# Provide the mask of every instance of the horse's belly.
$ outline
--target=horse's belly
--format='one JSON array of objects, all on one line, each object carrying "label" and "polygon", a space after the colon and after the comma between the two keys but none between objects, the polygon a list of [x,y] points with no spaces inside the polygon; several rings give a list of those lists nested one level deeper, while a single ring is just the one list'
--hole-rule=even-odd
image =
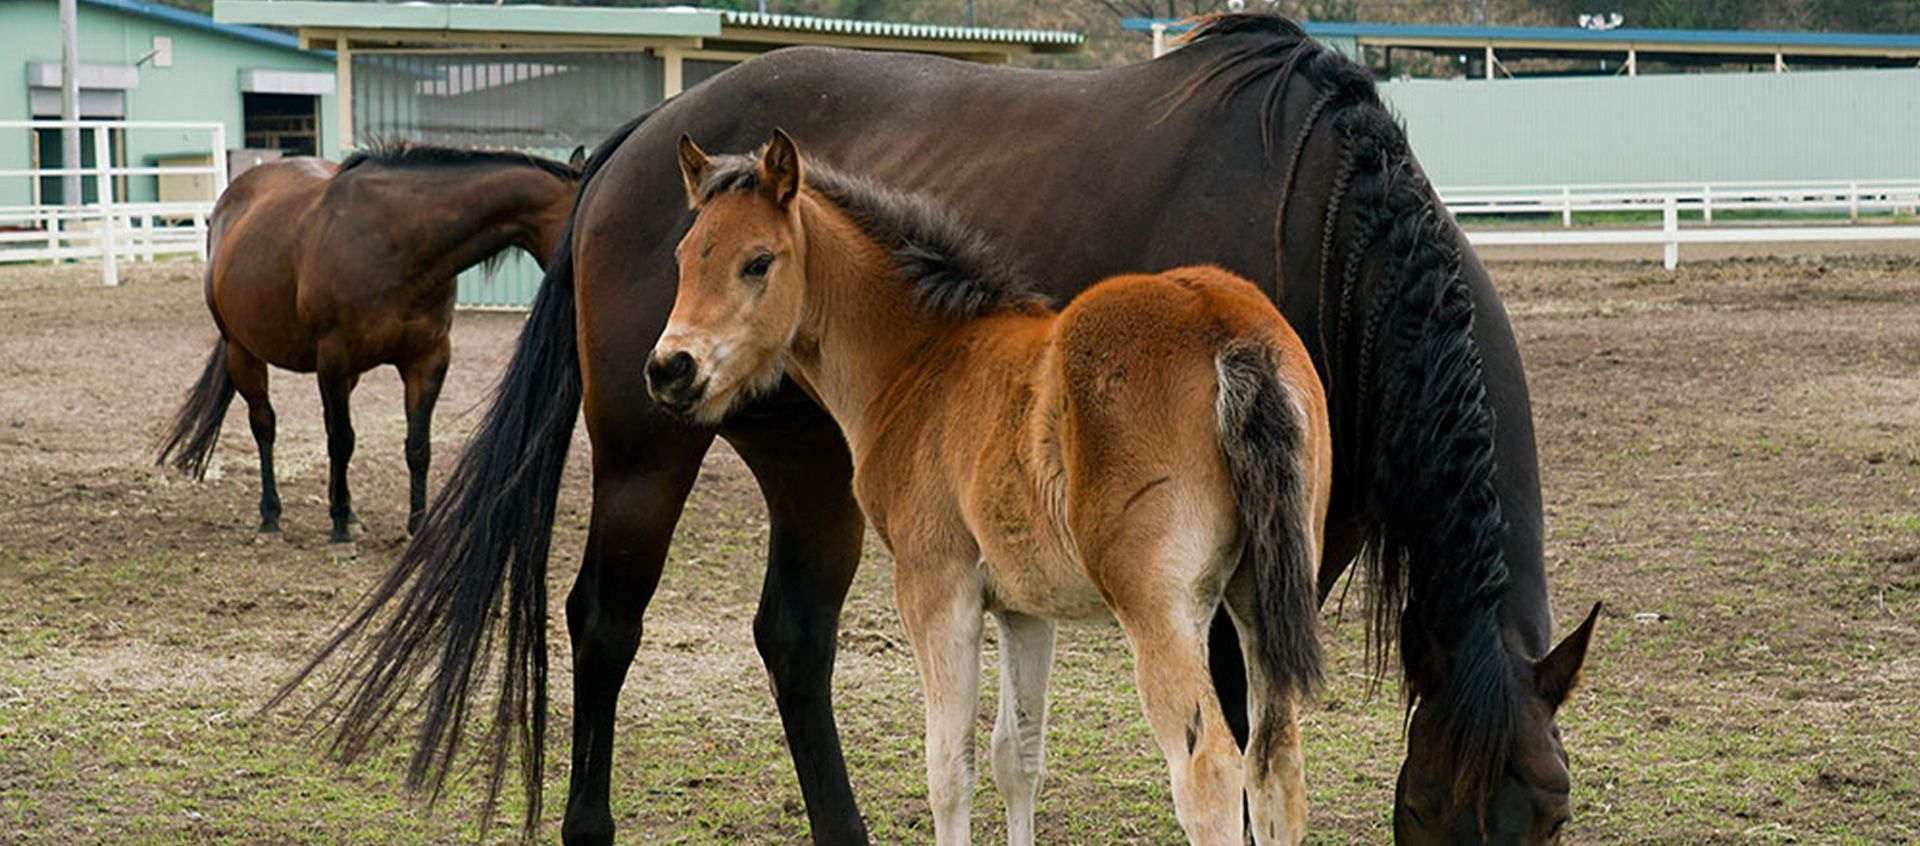
[{"label": "horse's belly", "polygon": [[988,604],[989,610],[1008,610],[1053,619],[1075,620],[1110,616],[1105,600],[1087,578],[1081,564],[1070,555],[1033,543],[982,545],[989,581]]}]

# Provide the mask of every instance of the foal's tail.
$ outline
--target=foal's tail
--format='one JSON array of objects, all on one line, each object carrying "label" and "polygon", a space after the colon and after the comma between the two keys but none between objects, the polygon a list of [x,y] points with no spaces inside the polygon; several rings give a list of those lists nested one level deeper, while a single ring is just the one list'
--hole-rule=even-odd
[{"label": "foal's tail", "polygon": [[223,337],[217,340],[200,377],[188,392],[185,400],[175,417],[169,434],[161,446],[156,464],[169,464],[198,480],[204,478],[226,414],[236,390],[227,368],[228,341]]},{"label": "foal's tail", "polygon": [[1280,375],[1279,350],[1265,340],[1230,341],[1216,357],[1219,386],[1217,413],[1219,436],[1234,489],[1244,543],[1240,568],[1251,568],[1254,581],[1255,611],[1251,623],[1258,637],[1257,659],[1261,669],[1279,691],[1298,696],[1312,695],[1322,681],[1322,655],[1317,629],[1318,614],[1316,532],[1312,474],[1308,471],[1313,434],[1306,403]]}]

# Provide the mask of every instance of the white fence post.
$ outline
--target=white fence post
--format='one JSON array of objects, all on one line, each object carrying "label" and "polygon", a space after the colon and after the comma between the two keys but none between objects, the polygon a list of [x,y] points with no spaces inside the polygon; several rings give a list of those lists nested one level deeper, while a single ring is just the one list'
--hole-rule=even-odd
[{"label": "white fence post", "polygon": [[1712,185],[1702,185],[1702,194],[1703,222],[1708,225],[1712,225],[1713,219],[1712,190]]},{"label": "white fence post", "polygon": [[229,178],[225,123],[218,123],[212,129],[212,165],[214,169],[212,189],[212,194],[207,200],[214,203],[225,191]]},{"label": "white fence post", "polygon": [[117,246],[113,235],[116,226],[112,180],[111,153],[111,130],[105,125],[94,127],[94,143],[96,159],[97,196],[101,210],[101,219],[99,233],[103,262],[103,276],[106,286],[118,286]]},{"label": "white fence post", "polygon": [[1561,190],[1563,207],[1562,211],[1563,223],[1563,227],[1567,228],[1571,228],[1572,224],[1572,207],[1571,186],[1563,186]]},{"label": "white fence post", "polygon": [[1857,223],[1859,218],[1860,194],[1858,183],[1850,183],[1848,187],[1848,198],[1850,222]]},{"label": "white fence post", "polygon": [[1676,196],[1669,195],[1664,199],[1663,218],[1663,230],[1667,237],[1664,249],[1663,262],[1665,269],[1670,271],[1676,269],[1679,255],[1678,230],[1678,201]]}]

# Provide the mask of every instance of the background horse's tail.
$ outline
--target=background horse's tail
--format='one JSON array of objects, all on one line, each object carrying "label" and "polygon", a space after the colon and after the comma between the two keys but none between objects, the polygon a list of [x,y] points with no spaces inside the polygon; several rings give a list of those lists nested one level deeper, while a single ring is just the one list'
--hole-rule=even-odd
[{"label": "background horse's tail", "polygon": [[159,451],[156,464],[169,464],[196,479],[204,478],[226,414],[236,390],[227,368],[228,341],[223,337],[217,340],[200,377],[188,392]]},{"label": "background horse's tail", "polygon": [[1279,690],[1298,696],[1310,695],[1322,680],[1322,656],[1318,631],[1317,556],[1314,538],[1320,516],[1313,507],[1313,483],[1307,470],[1311,435],[1304,402],[1297,401],[1281,377],[1277,350],[1265,341],[1237,340],[1226,345],[1215,358],[1219,385],[1217,416],[1220,441],[1233,484],[1244,543],[1240,567],[1252,569],[1256,610],[1251,624],[1258,636],[1257,659],[1263,672]]},{"label": "background horse's tail", "polygon": [[[524,823],[529,833],[540,819],[547,704],[547,559],[560,481],[583,394],[576,337],[571,222],[563,235],[489,409],[401,557],[345,625],[267,706],[272,708],[337,651],[351,655],[316,710],[336,703],[334,752],[351,762],[385,739],[397,711],[421,716],[408,773],[409,784],[438,795],[460,748],[470,706],[483,681],[498,687],[483,748],[489,760],[482,826],[489,819],[515,745],[528,801]],[[609,138],[586,167],[586,181],[643,119],[643,114]],[[495,678],[489,679],[487,660],[496,643],[506,647]],[[401,704],[424,678],[416,705]]]}]

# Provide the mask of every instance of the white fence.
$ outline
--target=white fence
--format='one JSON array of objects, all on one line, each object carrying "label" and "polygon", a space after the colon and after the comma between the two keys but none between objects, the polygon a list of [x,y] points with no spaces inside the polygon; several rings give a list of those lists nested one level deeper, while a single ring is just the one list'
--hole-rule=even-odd
[{"label": "white fence", "polygon": [[[1471,228],[1466,233],[1475,245],[1664,245],[1664,266],[1676,268],[1681,243],[1749,243],[1826,241],[1920,240],[1920,226],[1891,223],[1896,215],[1912,215],[1920,202],[1920,180],[1876,180],[1872,181],[1687,184],[1664,183],[1530,187],[1503,186],[1441,190],[1442,199],[1454,216],[1558,216],[1559,229]],[[1658,222],[1650,225],[1575,226],[1575,214],[1659,212]],[[1767,220],[1738,223],[1728,221],[1728,212],[1765,212]],[[1794,214],[1831,216],[1830,220],[1792,221]],[[1698,212],[1699,222],[1682,225],[1681,212]],[[1885,221],[1863,221],[1861,216],[1888,215]]]},{"label": "white fence", "polygon": [[[68,126],[91,131],[94,165],[0,170],[0,197],[18,197],[25,204],[0,204],[0,263],[100,259],[104,284],[117,285],[119,260],[151,260],[158,255],[191,253],[205,259],[207,224],[214,202],[227,185],[226,126],[217,122],[0,120],[0,130],[59,130]],[[114,165],[115,130],[124,136],[143,131],[207,132],[208,165]],[[168,202],[152,201],[132,202],[117,194],[120,177],[208,177],[210,189],[200,198]],[[56,205],[42,202],[35,187],[42,178],[67,176],[92,177],[96,194],[94,202]]]}]

